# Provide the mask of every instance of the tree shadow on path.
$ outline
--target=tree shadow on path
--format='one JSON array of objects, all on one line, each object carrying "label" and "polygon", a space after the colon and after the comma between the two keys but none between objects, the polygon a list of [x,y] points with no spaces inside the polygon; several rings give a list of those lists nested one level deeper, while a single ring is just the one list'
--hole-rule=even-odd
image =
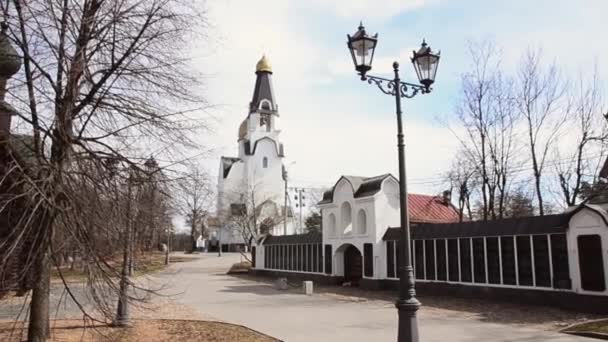
[{"label": "tree shadow on path", "polygon": [[[437,296],[419,295],[418,298],[422,304],[419,314],[423,320],[426,317],[435,317],[475,319],[484,322],[518,325],[554,331],[575,323],[579,323],[587,320],[603,318],[602,316],[565,310],[547,306],[528,305],[473,298],[462,298],[450,296]],[[387,305],[392,305],[398,296],[397,291],[381,290],[366,290],[354,287],[329,286],[314,284],[314,295],[328,296],[341,301],[366,302],[377,301]],[[277,279],[269,277],[254,276],[249,274],[235,274],[230,276],[238,279],[255,282],[260,285],[249,285],[251,290],[266,295],[274,295],[286,292],[293,293],[301,293],[301,283],[289,282],[290,289],[286,291],[275,290],[272,285]],[[233,292],[242,292],[237,287],[226,291]]]}]

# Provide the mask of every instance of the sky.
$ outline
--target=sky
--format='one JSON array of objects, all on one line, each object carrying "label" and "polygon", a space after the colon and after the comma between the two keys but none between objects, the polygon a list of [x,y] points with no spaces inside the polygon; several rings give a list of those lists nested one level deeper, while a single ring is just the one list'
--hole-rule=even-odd
[{"label": "sky", "polygon": [[275,94],[280,112],[281,140],[285,144],[286,164],[295,163],[289,168],[290,186],[332,186],[341,175],[373,176],[389,172],[397,176],[396,122],[393,99],[357,77],[346,44],[346,35],[354,33],[361,19],[368,32],[380,34],[371,75],[390,76],[393,61],[400,61],[402,81],[417,82],[409,57],[424,38],[434,50],[441,50],[441,58],[433,93],[403,100],[409,192],[436,194],[448,187],[441,177],[450,167],[458,142],[444,122],[452,120],[460,89],[460,75],[470,69],[466,42],[487,39],[494,41],[503,51],[503,66],[514,69],[522,53],[529,48],[542,48],[544,56],[556,62],[571,74],[585,72],[597,61],[602,79],[608,79],[608,67],[603,69],[600,62],[608,57],[608,45],[604,44],[605,15],[608,11],[607,0],[530,0],[526,1],[448,0],[267,0],[210,0],[204,5],[209,23],[204,39],[193,42],[191,54],[196,68],[204,75],[202,94],[212,106],[204,115],[213,115],[212,130],[199,137],[199,142],[212,151],[199,161],[215,179],[218,173],[220,155],[237,156],[237,128],[246,115],[254,84],[256,63],[264,53],[272,63]]}]

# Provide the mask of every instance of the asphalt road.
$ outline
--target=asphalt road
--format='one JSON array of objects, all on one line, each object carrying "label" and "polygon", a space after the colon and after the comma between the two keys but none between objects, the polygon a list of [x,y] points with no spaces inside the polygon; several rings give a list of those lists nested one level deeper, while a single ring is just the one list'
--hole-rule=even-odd
[{"label": "asphalt road", "polygon": [[[203,255],[196,261],[175,264],[158,276],[158,280],[169,285],[168,291],[178,302],[214,319],[243,325],[286,341],[396,341],[397,312],[392,302],[380,300],[354,301],[324,294],[308,296],[290,291],[278,291],[268,284],[226,275],[227,269],[241,258],[239,254],[225,254],[220,258],[215,255]],[[419,322],[421,341],[428,342],[474,342],[539,341],[556,342],[593,341],[589,339],[506,324],[490,323],[468,317],[461,318],[457,315],[444,315],[435,311],[422,309],[419,314]]]}]

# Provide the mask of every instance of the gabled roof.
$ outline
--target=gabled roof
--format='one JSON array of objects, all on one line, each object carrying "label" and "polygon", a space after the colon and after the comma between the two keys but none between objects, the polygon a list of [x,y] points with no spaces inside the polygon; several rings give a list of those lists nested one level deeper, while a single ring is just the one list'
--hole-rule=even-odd
[{"label": "gabled roof", "polygon": [[411,222],[428,223],[438,223],[459,222],[459,214],[457,209],[450,203],[446,203],[443,197],[439,196],[416,194],[408,194],[408,204],[410,220]]},{"label": "gabled roof", "polygon": [[[439,196],[416,194],[408,194],[408,202],[410,221],[415,222],[437,223],[450,222],[457,222],[459,218],[458,210],[450,203],[446,203],[443,197]],[[318,204],[328,204],[333,203],[333,198],[334,192],[338,184],[344,180],[348,181],[352,187],[354,198],[363,198],[375,195],[382,189],[382,183],[387,179],[391,178],[398,182],[396,178],[390,174],[385,174],[377,176],[371,177],[347,176],[342,176],[331,189],[325,192],[322,199]]]},{"label": "gabled roof", "polygon": [[342,176],[330,190],[324,192],[322,200],[317,204],[328,204],[333,202],[333,196],[336,186],[344,179],[351,184],[353,191],[353,196],[356,198],[361,198],[371,196],[375,194],[381,190],[381,186],[383,181],[388,178],[395,178],[390,174],[383,174],[383,175],[371,177],[349,176]]},{"label": "gabled roof", "polygon": [[238,162],[242,159],[234,157],[228,157],[222,156],[221,159],[222,171],[223,179],[227,177],[234,163]]},{"label": "gabled roof", "polygon": [[280,157],[284,157],[284,151],[283,146],[282,144],[278,144],[275,140],[267,136],[265,136],[255,141],[253,148],[251,151],[247,151],[247,147],[246,150],[246,154],[251,155],[255,154],[259,142],[264,140],[268,140],[272,142],[274,144],[275,150],[278,156]]}]

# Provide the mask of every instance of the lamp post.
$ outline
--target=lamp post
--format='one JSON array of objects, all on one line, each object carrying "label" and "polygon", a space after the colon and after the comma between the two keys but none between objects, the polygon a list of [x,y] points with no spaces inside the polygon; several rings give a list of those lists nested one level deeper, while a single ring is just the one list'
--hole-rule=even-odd
[{"label": "lamp post", "polygon": [[284,217],[283,228],[283,235],[288,235],[287,232],[288,209],[288,173],[289,169],[292,165],[296,163],[296,161],[291,161],[293,162],[289,163],[287,167],[283,166],[283,177],[285,186],[284,193],[284,208],[283,213]]},{"label": "lamp post", "polygon": [[414,275],[411,260],[410,248],[411,244],[410,237],[404,144],[404,138],[402,124],[402,115],[401,98],[412,98],[419,94],[426,94],[431,92],[431,86],[434,82],[440,56],[440,53],[434,53],[424,40],[418,51],[414,51],[411,59],[417,74],[420,84],[414,84],[402,82],[399,75],[399,63],[395,61],[393,65],[394,76],[392,80],[366,74],[371,70],[375,50],[378,40],[378,35],[369,36],[361,22],[356,33],[348,36],[347,44],[352,57],[355,68],[362,80],[375,85],[385,94],[394,96],[396,108],[399,169],[400,231],[399,250],[402,263],[399,268],[399,297],[396,303],[399,321],[398,328],[398,342],[419,342],[417,319],[416,314],[421,304],[415,297]]}]

